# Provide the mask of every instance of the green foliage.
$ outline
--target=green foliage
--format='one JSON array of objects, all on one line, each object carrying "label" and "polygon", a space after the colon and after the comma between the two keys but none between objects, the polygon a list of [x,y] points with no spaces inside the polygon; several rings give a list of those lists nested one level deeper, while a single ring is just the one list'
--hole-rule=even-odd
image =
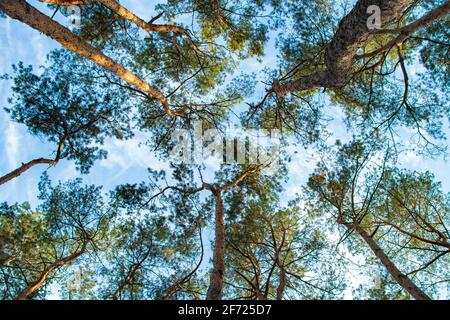
[{"label": "green foliage", "polygon": [[13,120],[26,125],[31,134],[43,138],[56,145],[55,150],[62,141],[64,145],[61,158],[75,161],[78,169],[83,173],[87,173],[95,160],[106,158],[106,152],[99,147],[109,137],[114,137],[118,139],[125,139],[131,136],[131,132],[128,114],[129,110],[129,92],[119,89],[112,89],[107,82],[92,77],[94,72],[103,72],[91,65],[87,65],[79,58],[64,51],[54,51],[49,57],[49,62],[53,64],[39,75],[34,74],[31,66],[26,67],[21,63],[14,66],[14,83],[12,87],[13,95],[9,101],[12,106],[5,109],[11,116]]},{"label": "green foliage", "polygon": [[[450,195],[442,192],[440,183],[434,182],[433,174],[407,171],[389,167],[392,159],[387,155],[358,141],[338,147],[338,152],[326,163],[320,164],[308,181],[309,205],[322,213],[330,211],[334,220],[341,224],[346,223],[357,223],[364,228],[385,252],[390,253],[392,261],[397,264],[404,274],[414,278],[415,283],[427,288],[427,292],[439,295],[449,275],[445,267],[448,263],[450,244],[448,230],[450,222]],[[346,240],[348,247],[354,255],[361,255],[362,243],[355,232],[347,230],[341,237],[340,243]],[[394,294],[391,298],[399,299],[401,297],[392,293],[398,291],[398,286],[387,290],[384,283],[381,289],[365,293],[370,296],[377,297]],[[375,265],[379,265],[378,261],[372,261]],[[366,262],[370,261],[368,256]]]},{"label": "green foliage", "polygon": [[[43,276],[50,267],[58,263],[28,299],[46,299],[56,290],[63,299],[204,299],[208,284],[211,247],[206,242],[214,238],[214,216],[219,194],[225,205],[225,299],[336,299],[352,289],[354,299],[410,299],[355,230],[355,224],[368,233],[399,269],[434,298],[448,292],[450,248],[450,197],[431,173],[398,169],[398,160],[406,146],[424,157],[445,155],[446,119],[450,117],[449,86],[448,16],[427,25],[398,47],[376,52],[397,35],[373,32],[352,61],[349,80],[342,86],[324,85],[287,93],[279,92],[276,87],[328,70],[330,64],[329,47],[342,18],[352,10],[355,1],[207,0],[167,0],[155,5],[155,16],[148,24],[181,28],[176,32],[146,32],[94,0],[82,5],[81,28],[73,32],[160,91],[172,109],[183,113],[176,117],[168,115],[158,100],[84,59],[61,49],[50,52],[46,65],[37,70],[20,62],[13,66],[13,74],[1,77],[12,82],[12,95],[5,109],[13,121],[25,125],[31,134],[54,145],[55,163],[62,159],[73,160],[81,174],[87,174],[97,160],[106,159],[105,141],[129,139],[136,133],[149,134],[145,146],[168,165],[166,170],[154,171],[151,167],[142,182],[117,185],[105,198],[101,187],[84,185],[80,178],[53,186],[45,174],[39,185],[39,205],[35,210],[28,204],[0,204],[0,299],[13,299]],[[200,120],[204,129],[225,129],[230,123],[259,129],[280,130],[287,151],[301,146],[315,148],[318,164],[296,201],[288,201],[286,190],[292,172],[288,171],[292,154],[282,154],[279,170],[269,175],[257,170],[229,188],[221,189],[252,167],[248,164],[223,165],[215,172],[204,166],[173,164],[169,154],[174,145],[170,135],[177,129],[191,129]],[[354,140],[331,145],[327,124],[339,116],[326,114],[328,100],[345,114],[343,124]],[[408,25],[444,2],[433,0],[416,1],[407,13],[385,27],[393,29]],[[368,269],[379,270],[376,286],[347,286],[350,266],[369,278]],[[67,16],[67,8],[61,7],[58,11]],[[75,255],[73,260],[64,263],[63,259]],[[349,260],[358,257],[360,266]],[[358,56],[375,51],[371,57]],[[408,137],[400,134],[407,128]]]},{"label": "green foliage", "polygon": [[[52,187],[48,178],[45,174],[40,184],[40,193],[41,205],[33,211],[27,203],[21,205],[17,204],[10,206],[3,202],[0,208],[0,255],[11,259],[6,263],[2,263],[1,268],[3,276],[0,281],[2,299],[13,299],[28,286],[41,278],[52,265],[80,251],[81,256],[86,255],[88,251],[96,249],[96,243],[104,237],[108,218],[100,192],[100,188],[92,186],[82,186],[80,179]],[[63,263],[49,273],[47,280],[28,298],[43,299],[49,292],[49,288],[53,280],[60,274],[64,275],[70,263],[79,262],[75,259],[65,263]]]}]

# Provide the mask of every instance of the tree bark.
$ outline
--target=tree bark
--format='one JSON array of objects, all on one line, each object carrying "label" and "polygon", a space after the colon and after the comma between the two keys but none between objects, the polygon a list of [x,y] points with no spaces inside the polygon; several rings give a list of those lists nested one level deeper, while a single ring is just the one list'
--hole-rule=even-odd
[{"label": "tree bark", "polygon": [[114,0],[95,0],[102,4],[110,9],[123,18],[132,22],[139,27],[148,32],[174,32],[180,34],[188,34],[186,30],[177,26],[173,25],[157,25],[149,23],[143,20],[125,7],[121,5],[121,4]]},{"label": "tree bark", "polygon": [[207,293],[206,300],[222,300],[223,290],[224,284],[225,264],[224,260],[225,242],[224,215],[224,208],[223,201],[220,190],[214,189],[212,191],[214,196],[215,202],[215,237],[213,259],[213,269],[210,278],[210,284]]},{"label": "tree bark", "polygon": [[177,112],[172,110],[165,96],[159,91],[150,85],[138,76],[113,60],[104,54],[99,50],[93,47],[80,37],[36,9],[23,0],[0,0],[0,9],[11,18],[18,20],[43,33],[55,40],[67,49],[92,61],[120,78],[129,84],[139,89],[150,96],[161,102],[167,114],[173,116],[179,115]]},{"label": "tree bark", "polygon": [[255,166],[249,168],[232,181],[220,186],[216,186],[203,182],[202,186],[194,189],[184,189],[174,186],[168,186],[150,198],[150,200],[146,202],[147,204],[152,200],[166,191],[171,189],[179,192],[187,196],[204,190],[208,190],[213,194],[215,203],[215,237],[213,255],[213,268],[210,277],[210,281],[206,296],[206,300],[221,300],[223,296],[224,279],[225,269],[225,261],[224,257],[225,253],[225,234],[224,211],[224,206],[221,192],[229,189],[235,186],[244,180],[250,175],[256,173],[260,170],[260,166]]},{"label": "tree bark", "polygon": [[133,278],[138,270],[140,266],[139,264],[134,264],[130,269],[124,280],[125,281],[122,281],[114,293],[113,292],[112,299],[114,300],[118,300],[121,293],[122,293],[126,286],[130,284]]},{"label": "tree bark", "polygon": [[355,230],[363,239],[369,246],[373,252],[378,258],[398,284],[408,292],[413,297],[417,300],[431,300],[431,298],[420,289],[411,279],[401,272],[391,260],[378,245],[374,239],[357,223],[351,224],[345,224],[347,228]]},{"label": "tree bark", "polygon": [[178,26],[172,25],[157,25],[150,23],[148,23],[129,10],[125,7],[121,5],[118,1],[112,0],[38,0],[41,2],[63,6],[80,5],[85,4],[88,2],[97,2],[102,4],[107,7],[113,11],[118,15],[124,19],[132,22],[139,27],[148,32],[175,32],[175,33],[188,35],[188,31]]},{"label": "tree bark", "polygon": [[275,82],[273,89],[278,95],[286,95],[287,93],[318,88],[318,87],[337,88],[344,86],[350,77],[355,56],[358,49],[366,44],[371,35],[375,34],[377,30],[369,30],[367,23],[369,16],[367,12],[367,8],[372,5],[378,6],[381,10],[381,20],[383,26],[397,18],[400,14],[413,0],[359,0],[348,15],[342,19],[336,32],[333,38],[327,46],[325,57],[326,70],[282,84]]},{"label": "tree bark", "polygon": [[213,193],[215,201],[215,240],[213,256],[213,268],[210,279],[210,284],[207,293],[206,300],[222,300],[224,283],[225,265],[224,259],[225,249],[225,236],[224,213],[224,206],[221,194],[222,191],[232,188],[244,180],[250,175],[258,172],[259,166],[249,168],[234,180],[219,187],[215,187],[209,184],[204,183],[203,187],[209,190]]},{"label": "tree bark", "polygon": [[56,155],[54,159],[49,159],[41,158],[32,160],[27,163],[23,164],[18,168],[7,174],[1,177],[0,178],[0,185],[2,185],[11,180],[19,176],[36,165],[43,164],[56,165],[59,161],[61,158],[62,153],[64,144],[68,137],[69,136],[64,136],[60,141]]},{"label": "tree bark", "polygon": [[286,286],[286,273],[284,267],[281,267],[279,273],[280,271],[279,278],[279,284],[277,288],[277,294],[276,299],[278,300],[282,300],[284,295],[284,293]]},{"label": "tree bark", "polygon": [[34,282],[16,296],[15,300],[24,300],[28,298],[32,294],[36,291],[40,289],[47,279],[50,273],[55,270],[61,267],[61,266],[69,264],[83,254],[86,250],[87,246],[87,242],[85,242],[80,250],[66,257],[59,260],[52,264],[42,272],[38,280]]},{"label": "tree bark", "polygon": [[396,29],[392,29],[380,30],[376,33],[383,34],[397,34],[397,37],[392,40],[385,45],[371,52],[360,55],[355,56],[356,59],[360,59],[369,58],[374,56],[378,54],[386,52],[396,45],[400,46],[418,30],[426,27],[434,21],[439,19],[445,16],[450,13],[450,1],[447,2],[433,10],[426,15],[412,23],[402,28]]},{"label": "tree bark", "polygon": [[125,278],[120,284],[114,293],[113,292],[112,299],[114,300],[118,300],[120,295],[123,291],[127,285],[129,285],[137,272],[142,266],[145,261],[147,260],[151,253],[151,248],[149,248],[145,254],[142,259],[132,265],[129,269]]},{"label": "tree bark", "polygon": [[40,159],[35,159],[26,163],[21,165],[20,167],[5,175],[1,177],[0,178],[0,185],[2,185],[15,178],[19,176],[36,165],[42,164],[46,164],[53,165],[55,164],[54,160],[42,158],[38,158]]},{"label": "tree bark", "polygon": [[87,0],[38,0],[41,2],[62,6],[81,5],[86,3],[89,1]]}]

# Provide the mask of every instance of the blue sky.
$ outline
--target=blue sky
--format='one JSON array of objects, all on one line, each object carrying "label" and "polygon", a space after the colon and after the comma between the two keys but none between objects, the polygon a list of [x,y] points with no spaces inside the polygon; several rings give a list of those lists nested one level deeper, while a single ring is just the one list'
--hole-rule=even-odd
[{"label": "blue sky", "polygon": [[[104,147],[108,152],[108,159],[97,162],[89,174],[84,177],[86,183],[102,184],[106,190],[120,183],[141,181],[146,176],[146,168],[161,169],[165,168],[165,163],[158,161],[149,149],[140,145],[147,137],[141,134],[131,140],[126,141],[108,140]],[[2,80],[0,84],[0,105],[2,109],[0,113],[0,174],[4,174],[18,167],[22,162],[26,162],[37,157],[51,157],[55,146],[30,135],[25,126],[10,121],[3,108],[8,105],[6,99],[11,95],[10,88],[10,82]],[[42,34],[19,22],[9,19],[0,19],[0,49],[1,55],[0,74],[10,73],[12,64],[22,61],[27,65],[32,64],[37,71],[39,66],[45,64],[47,52],[55,48],[60,48],[59,44]],[[37,166],[0,188],[0,200],[15,202],[29,201],[34,204],[37,183],[41,174],[47,167]],[[423,171],[428,170],[434,173],[438,180],[442,181],[444,190],[450,192],[450,168],[448,162],[442,159],[431,160],[423,159],[412,152],[403,155],[400,162],[402,166],[415,170]],[[316,158],[314,150],[304,150],[300,149],[290,165],[290,182],[286,192],[290,196],[294,196],[314,166]],[[268,65],[275,65],[276,57],[272,49],[274,41],[272,37],[262,63],[253,59],[243,62],[239,71],[256,72]],[[48,172],[53,180],[68,180],[79,176],[72,161],[63,160],[55,167],[50,168]],[[143,18],[148,19],[155,15],[154,8],[155,1],[127,0],[122,1],[124,5]],[[335,135],[329,140],[350,136],[341,125],[339,118],[342,114],[338,108],[329,106],[329,114],[333,115],[337,120],[332,123],[329,129]],[[44,12],[51,14],[50,10],[36,0],[29,2]],[[60,15],[55,16],[64,24],[64,18]],[[413,66],[409,66],[411,73],[418,69]]]},{"label": "blue sky", "polygon": [[[96,162],[89,175],[83,177],[85,183],[103,185],[106,191],[119,184],[146,181],[148,166],[156,170],[165,169],[166,163],[157,160],[154,154],[145,146],[140,146],[148,137],[141,134],[131,140],[123,141],[107,140],[104,147],[108,152],[108,159]],[[40,157],[52,157],[55,145],[30,135],[25,126],[12,122],[3,110],[7,105],[7,99],[11,94],[9,81],[0,80],[0,155],[0,175],[3,175],[18,167],[22,163]],[[50,50],[60,47],[58,43],[21,23],[10,19],[0,19],[0,74],[10,73],[12,64],[23,61],[25,65],[32,64],[37,71],[39,65],[44,65],[46,55]],[[0,187],[0,201],[6,201],[10,203],[27,201],[34,205],[36,204],[37,185],[41,174],[48,167],[37,166],[15,179]],[[297,147],[298,153],[294,155],[289,167],[290,171],[289,175],[290,179],[286,187],[286,199],[294,198],[319,159],[313,150],[303,150]],[[443,159],[424,159],[411,152],[401,156],[400,162],[403,167],[420,171],[431,171],[442,184],[445,192],[450,192],[450,167],[448,162]],[[49,168],[48,172],[51,179],[64,181],[79,177],[73,162],[63,160],[55,167]],[[250,72],[257,72],[268,65],[276,65],[276,54],[269,48],[273,48],[274,39],[272,39],[262,63],[254,59],[243,62],[239,71]],[[144,19],[148,19],[154,16],[154,0],[123,0],[123,4]],[[336,117],[329,130],[335,133],[332,139],[350,136],[342,126],[339,117],[343,116],[339,108],[330,106],[328,113]],[[51,16],[50,10],[36,0],[28,2]],[[420,67],[408,66],[413,75]],[[63,24],[64,20],[59,14],[57,17]],[[209,172],[210,177],[214,172]]]}]

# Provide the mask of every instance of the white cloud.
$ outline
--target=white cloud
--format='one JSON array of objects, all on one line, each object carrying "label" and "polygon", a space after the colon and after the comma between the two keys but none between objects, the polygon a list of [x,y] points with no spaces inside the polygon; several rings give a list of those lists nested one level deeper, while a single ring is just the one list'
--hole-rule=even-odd
[{"label": "white cloud", "polygon": [[104,148],[108,153],[108,158],[100,162],[100,166],[107,169],[116,171],[118,177],[133,167],[145,168],[150,167],[155,170],[161,170],[167,168],[167,164],[156,158],[154,153],[150,150],[149,146],[141,145],[141,139],[135,138],[134,139],[123,141],[116,139],[107,141]]},{"label": "white cloud", "polygon": [[34,50],[34,56],[36,59],[36,63],[39,65],[44,65],[46,57],[47,51],[43,44],[42,37],[39,33],[33,31],[33,35],[31,39],[31,43]]},{"label": "white cloud", "polygon": [[408,151],[408,152],[401,154],[399,158],[401,164],[408,167],[417,167],[423,160],[422,158],[418,156],[416,152],[412,151]]},{"label": "white cloud", "polygon": [[5,131],[5,137],[6,155],[9,167],[14,168],[18,163],[18,159],[20,140],[20,135],[19,131],[17,127],[14,123],[9,123]]}]

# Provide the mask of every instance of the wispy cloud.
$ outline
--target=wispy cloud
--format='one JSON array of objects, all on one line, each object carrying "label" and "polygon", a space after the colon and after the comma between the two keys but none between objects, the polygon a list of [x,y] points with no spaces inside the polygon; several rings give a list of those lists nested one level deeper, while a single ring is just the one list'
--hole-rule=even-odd
[{"label": "wispy cloud", "polygon": [[14,123],[9,123],[5,131],[5,133],[4,138],[5,136],[6,155],[9,167],[12,169],[13,168],[18,165],[18,158],[20,142],[20,135],[19,131]]}]

